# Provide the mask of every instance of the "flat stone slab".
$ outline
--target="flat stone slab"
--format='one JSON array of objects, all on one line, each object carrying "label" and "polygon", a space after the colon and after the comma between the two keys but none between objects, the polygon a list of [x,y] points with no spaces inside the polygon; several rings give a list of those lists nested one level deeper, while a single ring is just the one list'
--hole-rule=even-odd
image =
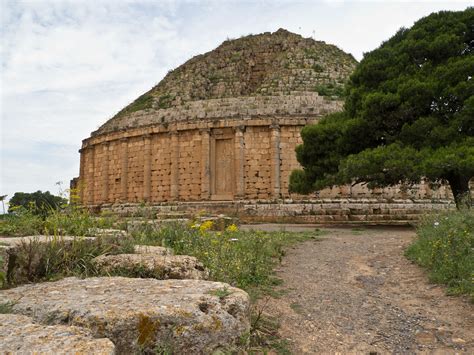
[{"label": "flat stone slab", "polygon": [[145,254],[164,255],[162,256],[169,255],[173,255],[173,253],[172,249],[167,248],[159,246],[138,245],[135,245],[134,250],[135,253],[140,254]]},{"label": "flat stone slab", "polygon": [[119,277],[84,278],[68,278],[58,281],[26,285],[11,289],[0,291],[0,299],[13,304],[12,309],[14,313],[30,316],[37,322],[45,324],[66,324],[88,328],[96,338],[107,337],[115,343],[117,353],[132,353],[138,351],[154,351],[160,347],[170,348],[174,353],[207,354],[235,343],[250,329],[249,312],[249,297],[247,293],[224,283],[198,280],[172,280],[138,279]]},{"label": "flat stone slab", "polygon": [[0,236],[0,246],[5,247],[13,247],[18,246],[24,243],[35,242],[46,243],[55,240],[72,241],[76,239],[94,240],[94,237],[70,236],[60,236],[54,237],[56,236],[42,235],[33,235],[35,236],[11,237],[4,237]]},{"label": "flat stone slab", "polygon": [[127,231],[118,229],[112,229],[94,228],[90,228],[88,231],[88,235],[95,237],[99,236],[104,237],[125,237],[128,235]]},{"label": "flat stone slab", "polygon": [[125,275],[133,277],[153,277],[161,280],[168,279],[189,279],[204,280],[208,278],[209,274],[201,262],[194,257],[182,255],[164,255],[147,253],[145,254],[130,254],[102,255],[95,258],[92,261],[98,270],[102,273],[114,275],[123,275],[123,272],[127,272]]},{"label": "flat stone slab", "polygon": [[45,353],[52,354],[56,353],[69,354],[86,354],[90,353],[99,354],[115,354],[115,347],[111,340],[105,338],[99,339],[95,339],[87,329],[62,325],[47,325],[35,324],[31,318],[26,316],[13,314],[0,314],[0,354],[32,354]]}]

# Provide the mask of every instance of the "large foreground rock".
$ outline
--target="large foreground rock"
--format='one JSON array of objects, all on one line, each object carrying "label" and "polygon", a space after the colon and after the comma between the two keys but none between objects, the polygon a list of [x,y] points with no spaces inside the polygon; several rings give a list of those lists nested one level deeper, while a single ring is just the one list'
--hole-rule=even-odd
[{"label": "large foreground rock", "polygon": [[151,277],[163,280],[166,279],[207,279],[209,275],[203,264],[194,257],[182,255],[166,255],[146,253],[140,254],[131,254],[103,255],[96,257],[92,261],[99,272],[111,275],[126,275],[136,277]]},{"label": "large foreground rock", "polygon": [[117,353],[131,353],[139,350],[152,351],[159,349],[171,349],[176,353],[209,353],[237,342],[249,329],[249,298],[246,292],[223,283],[197,280],[172,280],[138,279],[118,277],[87,278],[86,279],[68,278],[55,282],[26,285],[0,292],[0,299],[13,304],[13,312],[33,317],[35,321],[45,324],[66,324],[88,328],[97,338],[106,337],[114,341]]},{"label": "large foreground rock", "polygon": [[108,339],[94,339],[88,330],[81,328],[62,325],[48,325],[35,324],[30,317],[12,314],[0,314],[0,354],[32,354],[45,353],[52,354],[56,353],[69,354],[87,354],[91,353],[98,354],[115,354],[115,345]]}]

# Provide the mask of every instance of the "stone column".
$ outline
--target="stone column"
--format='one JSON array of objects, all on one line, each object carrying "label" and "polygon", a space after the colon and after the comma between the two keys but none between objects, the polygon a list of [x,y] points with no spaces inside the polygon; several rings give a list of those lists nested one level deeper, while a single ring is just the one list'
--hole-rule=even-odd
[{"label": "stone column", "polygon": [[102,202],[106,203],[109,202],[109,142],[104,142],[103,149],[103,174],[102,185],[103,183],[102,190]]},{"label": "stone column", "polygon": [[77,187],[78,191],[75,193],[79,193],[80,201],[81,204],[85,204],[84,195],[84,190],[86,178],[85,175],[85,159],[86,149],[82,147],[79,151],[80,155],[80,162],[79,183]]},{"label": "stone column", "polygon": [[244,136],[245,126],[238,126],[234,128],[235,132],[235,150],[234,154],[235,158],[235,168],[236,188],[236,192],[235,199],[245,199],[245,178],[244,163],[245,159],[244,154]]},{"label": "stone column", "polygon": [[151,136],[152,135],[148,134],[144,136],[144,177],[143,175],[144,182],[143,200],[146,202],[150,201],[151,195],[151,140]]},{"label": "stone column", "polygon": [[88,149],[88,153],[89,159],[87,159],[88,163],[88,168],[87,166],[88,173],[87,184],[88,198],[87,200],[89,205],[93,205],[95,201],[95,146],[90,146]]},{"label": "stone column", "polygon": [[179,135],[178,131],[170,132],[171,138],[171,175],[170,188],[171,200],[176,201],[179,199]]},{"label": "stone column", "polygon": [[210,130],[206,128],[200,131],[201,135],[201,199],[206,200],[210,199]]},{"label": "stone column", "polygon": [[277,124],[272,124],[270,127],[270,133],[271,155],[271,193],[273,198],[277,199],[281,198],[281,176],[280,171],[281,167],[280,150],[280,126]]},{"label": "stone column", "polygon": [[122,202],[126,202],[128,198],[128,142],[127,138],[122,138],[121,141],[121,152],[122,150],[121,159],[121,196]]}]

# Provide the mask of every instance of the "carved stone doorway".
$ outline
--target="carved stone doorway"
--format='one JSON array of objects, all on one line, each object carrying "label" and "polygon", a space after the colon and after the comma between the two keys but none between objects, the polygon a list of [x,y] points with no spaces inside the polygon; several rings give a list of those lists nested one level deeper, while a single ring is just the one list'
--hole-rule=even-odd
[{"label": "carved stone doorway", "polygon": [[211,200],[232,200],[234,196],[234,187],[235,183],[234,168],[234,142],[232,130],[222,129],[214,130],[211,141],[211,169],[210,173],[211,181]]}]

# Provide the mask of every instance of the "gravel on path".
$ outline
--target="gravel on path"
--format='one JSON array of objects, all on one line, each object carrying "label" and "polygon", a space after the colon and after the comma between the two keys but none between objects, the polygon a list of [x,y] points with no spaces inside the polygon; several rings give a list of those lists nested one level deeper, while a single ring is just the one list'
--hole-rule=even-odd
[{"label": "gravel on path", "polygon": [[393,353],[426,353],[435,354],[474,353],[474,306],[464,297],[447,296],[444,287],[430,284],[425,271],[405,258],[404,251],[416,235],[411,228],[326,228],[315,231],[316,226],[280,225],[260,225],[256,226],[244,226],[243,229],[277,230],[282,228],[288,231],[313,231],[323,235],[316,240],[310,240],[290,248],[276,274],[283,279],[280,297],[260,300],[265,314],[279,318],[281,337],[290,341],[291,350],[296,354],[343,353],[363,353],[370,354]]}]

